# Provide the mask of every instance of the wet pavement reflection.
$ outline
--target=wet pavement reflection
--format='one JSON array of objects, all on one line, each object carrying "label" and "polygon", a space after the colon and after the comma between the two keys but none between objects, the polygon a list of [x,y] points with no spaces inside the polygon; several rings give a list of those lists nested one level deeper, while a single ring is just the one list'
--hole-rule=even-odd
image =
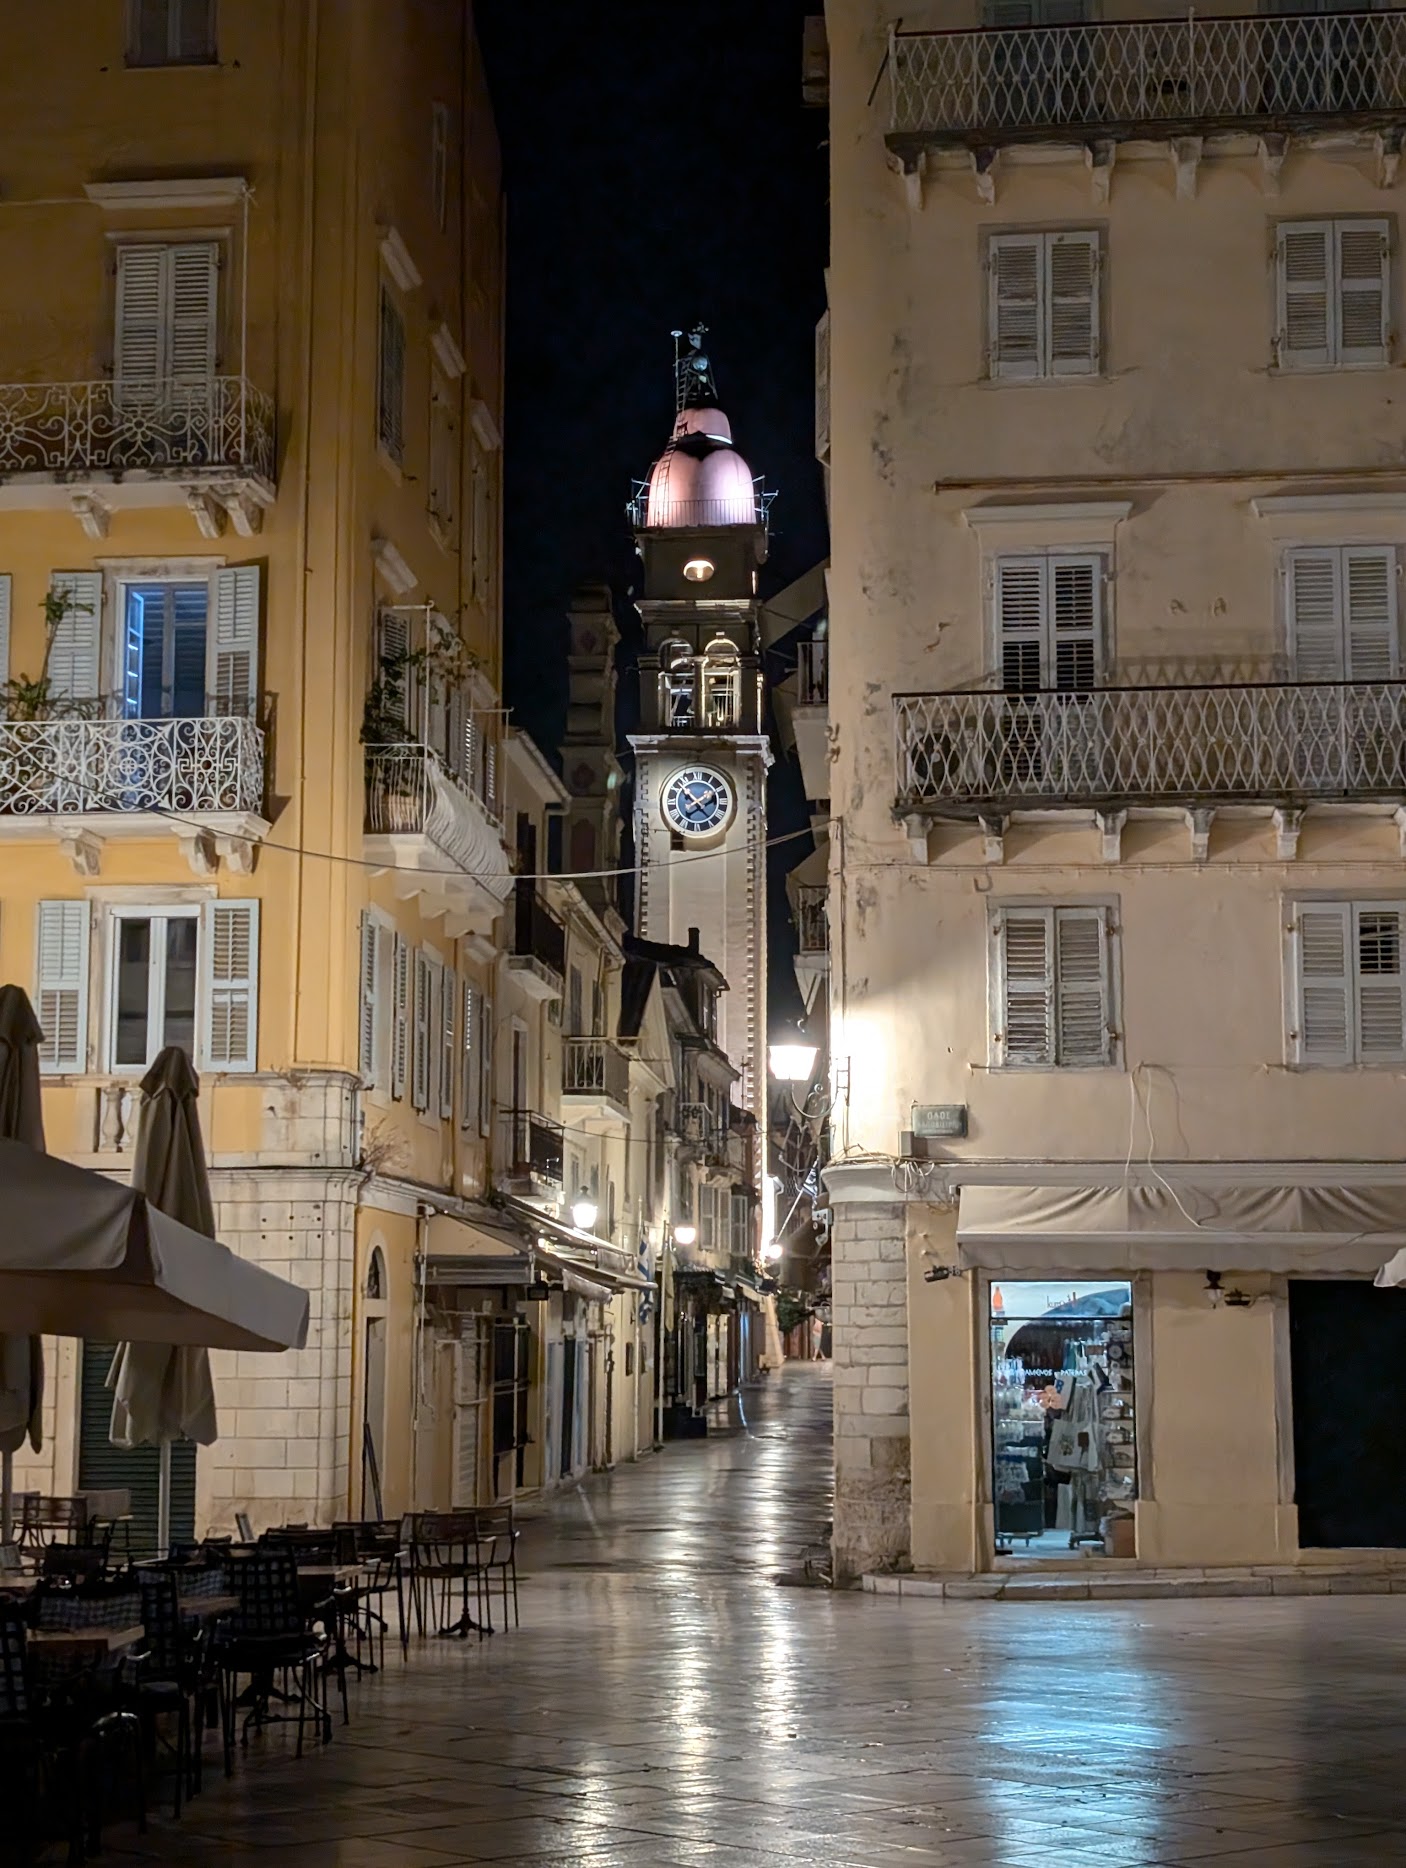
[{"label": "wet pavement reflection", "polygon": [[1199,1863],[1211,1868],[1353,1868],[1406,1862],[1405,1598],[1343,1596],[1184,1602],[944,1603],[775,1586],[830,1517],[829,1367],[795,1364],[727,1408],[707,1441],[676,1445],[538,1509],[523,1532],[522,1628],[474,1645],[425,1641],[352,1689],[352,1725],[300,1763],[277,1735],[258,1742],[229,1784],[210,1777],[181,1824],[112,1832],[110,1857],[278,1868],[438,1868],[489,1861],[555,1868],[1112,1868]]}]

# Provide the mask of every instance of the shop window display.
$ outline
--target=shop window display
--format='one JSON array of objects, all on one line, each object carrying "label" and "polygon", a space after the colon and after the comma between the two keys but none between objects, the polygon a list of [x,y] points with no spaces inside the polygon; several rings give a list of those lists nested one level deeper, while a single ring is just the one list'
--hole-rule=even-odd
[{"label": "shop window display", "polygon": [[990,1287],[994,1507],[997,1555],[1133,1556],[1133,1503],[1137,1496],[1132,1291],[1128,1283],[1002,1281]]}]

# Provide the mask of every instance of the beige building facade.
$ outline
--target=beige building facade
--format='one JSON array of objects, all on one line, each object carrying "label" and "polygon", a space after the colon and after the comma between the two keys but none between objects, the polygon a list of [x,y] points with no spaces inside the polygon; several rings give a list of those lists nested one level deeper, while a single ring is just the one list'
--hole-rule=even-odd
[{"label": "beige building facade", "polygon": [[1159,1568],[1314,1564],[1406,1544],[1406,1527],[1364,1450],[1403,1300],[1372,1282],[1402,1242],[1406,771],[1400,619],[1406,500],[1394,409],[1400,352],[1401,16],[1230,10],[1234,17],[1155,21],[1152,6],[930,5],[890,25],[868,0],[830,4],[832,200],[827,432],[832,503],[828,719],[833,744],[830,898],[838,1568],[959,1573],[1102,1558]]}]

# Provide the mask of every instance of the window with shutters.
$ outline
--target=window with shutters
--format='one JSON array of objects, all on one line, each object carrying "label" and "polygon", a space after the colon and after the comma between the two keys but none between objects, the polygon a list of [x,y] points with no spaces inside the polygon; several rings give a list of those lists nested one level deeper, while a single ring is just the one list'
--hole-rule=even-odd
[{"label": "window with shutters", "polygon": [[990,578],[996,670],[1006,693],[1023,693],[1046,689],[1077,693],[1097,686],[1107,662],[1105,619],[1106,559],[1099,553],[1048,553],[1001,554],[991,561]]},{"label": "window with shutters", "polygon": [[116,689],[124,716],[131,719],[187,718],[253,712],[256,700],[261,599],[261,566],[222,567],[211,577],[192,578],[181,574],[118,582],[116,587],[117,641]]},{"label": "window with shutters", "polygon": [[1102,268],[1098,231],[1058,231],[1054,232],[994,233],[988,237],[986,263],[988,286],[987,320],[988,372],[995,379],[1021,381],[1095,375],[1101,368],[1100,284]]},{"label": "window with shutters", "polygon": [[107,1066],[114,1071],[140,1073],[169,1045],[179,1045],[191,1055],[199,1068],[221,1071],[249,1071],[256,1068],[258,903],[253,901],[217,901],[204,903],[112,907],[109,918],[105,1019]]},{"label": "window with shutters", "polygon": [[1406,1061],[1406,984],[1402,964],[1403,926],[1406,922],[1406,901],[1301,901],[1290,905],[1286,920],[1289,997],[1289,1053],[1291,1061],[1304,1066],[1399,1065]]},{"label": "window with shutters", "polygon": [[377,397],[377,437],[380,446],[397,465],[402,461],[404,452],[405,368],[405,332],[403,318],[388,285],[383,282],[380,289]]},{"label": "window with shutters", "polygon": [[217,56],[215,30],[215,0],[128,0],[128,64],[137,66],[214,63]]},{"label": "window with shutters", "polygon": [[1400,671],[1398,611],[1398,556],[1391,546],[1316,546],[1292,548],[1287,552],[1284,567],[1288,643],[1295,679],[1304,682],[1372,682],[1394,679]]},{"label": "window with shutters", "polygon": [[1390,362],[1390,285],[1391,223],[1385,218],[1283,222],[1276,228],[1276,361],[1280,369],[1376,367]]},{"label": "window with shutters", "polygon": [[1122,1055],[1116,1021],[1115,910],[1108,904],[1072,906],[1002,905],[991,912],[993,1062],[1009,1068],[1116,1067]]},{"label": "window with shutters", "polygon": [[124,244],[117,249],[115,332],[113,370],[117,399],[146,407],[154,395],[183,391],[185,401],[210,382],[217,366],[217,304],[219,248],[215,241]]}]

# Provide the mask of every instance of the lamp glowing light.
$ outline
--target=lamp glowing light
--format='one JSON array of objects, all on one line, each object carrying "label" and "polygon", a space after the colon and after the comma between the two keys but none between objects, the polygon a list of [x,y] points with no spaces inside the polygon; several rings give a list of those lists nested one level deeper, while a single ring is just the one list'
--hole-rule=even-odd
[{"label": "lamp glowing light", "polygon": [[764,1246],[761,1255],[764,1263],[773,1263],[781,1259],[783,1255],[783,1248],[778,1241],[773,1240]]},{"label": "lamp glowing light", "polygon": [[673,1237],[676,1244],[685,1247],[693,1245],[697,1237],[697,1230],[694,1225],[685,1223],[677,1226],[673,1230]]},{"label": "lamp glowing light", "polygon": [[579,1230],[585,1232],[592,1231],[597,1220],[598,1210],[597,1204],[588,1198],[583,1197],[574,1201],[570,1211],[574,1226]]},{"label": "lamp glowing light", "polygon": [[769,1049],[770,1072],[778,1081],[790,1083],[809,1083],[814,1068],[818,1047],[802,1042],[773,1043]]},{"label": "lamp glowing light", "polygon": [[707,582],[714,575],[715,567],[712,561],[704,557],[689,559],[683,566],[683,574],[686,580],[697,583]]}]

